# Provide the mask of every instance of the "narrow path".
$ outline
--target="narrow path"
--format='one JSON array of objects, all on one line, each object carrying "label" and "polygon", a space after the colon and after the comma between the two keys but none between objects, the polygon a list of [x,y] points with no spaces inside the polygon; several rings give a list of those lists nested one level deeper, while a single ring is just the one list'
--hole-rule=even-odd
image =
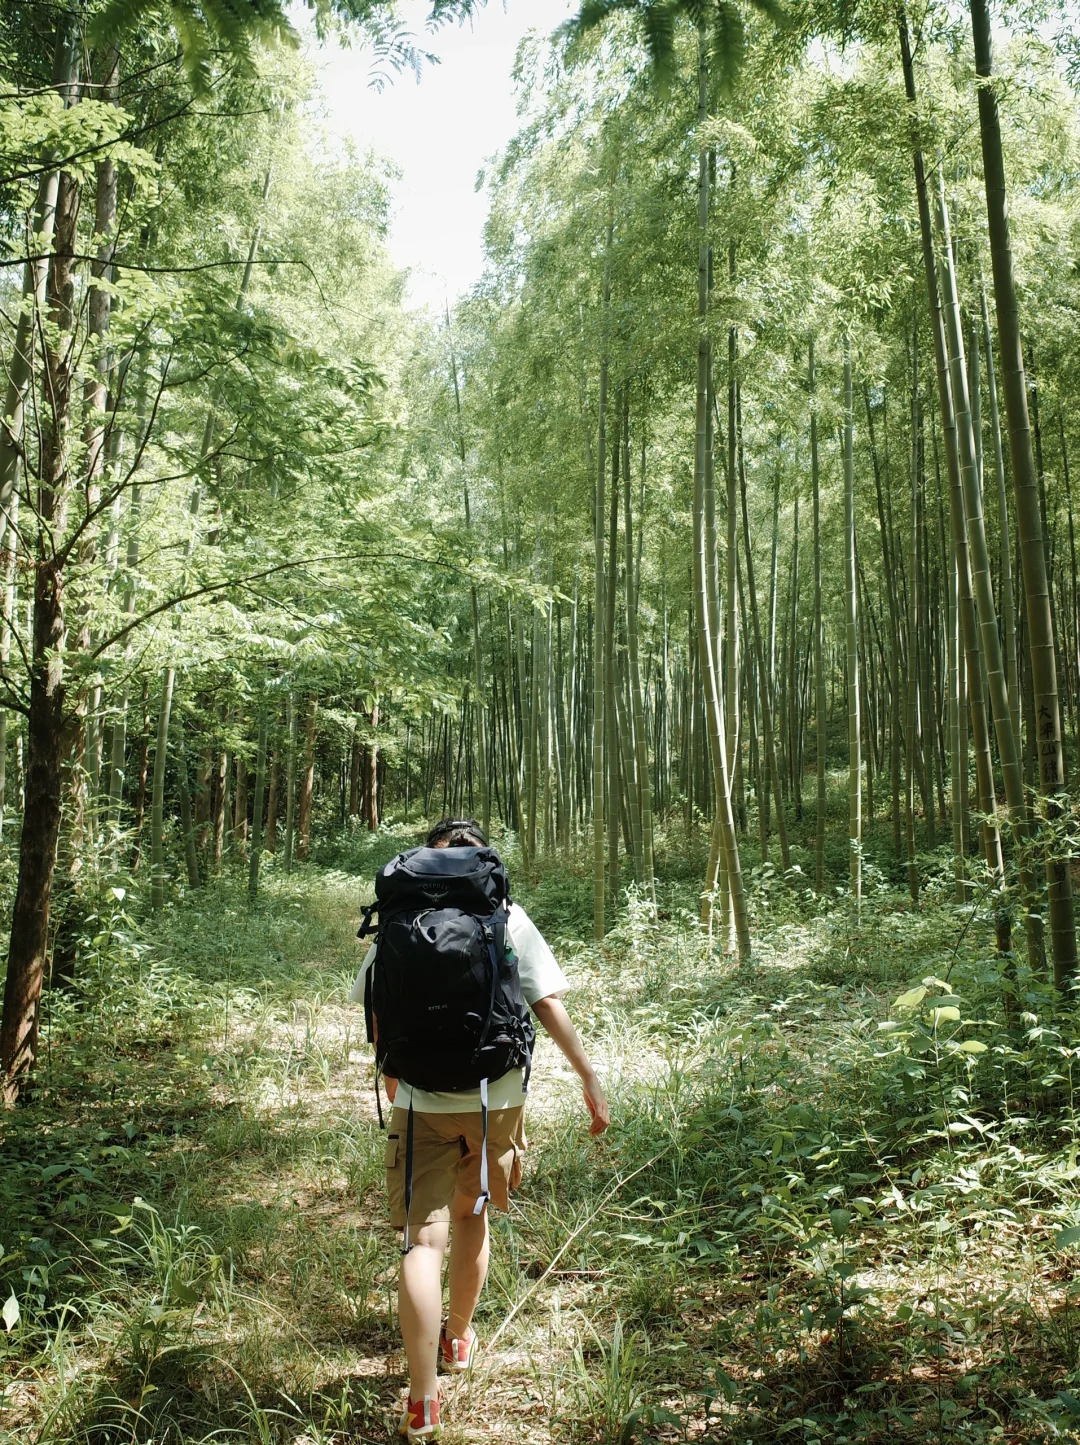
[{"label": "narrow path", "polygon": [[[798,900],[760,879],[753,894],[761,956],[744,972],[704,950],[678,879],[665,887],[663,928],[626,913],[601,950],[574,940],[574,873],[560,869],[522,897],[559,949],[576,990],[570,1004],[613,1094],[615,1125],[599,1144],[587,1139],[577,1085],[552,1047],[541,1047],[529,1109],[530,1149],[523,1186],[508,1217],[496,1217],[492,1273],[477,1323],[484,1346],[472,1376],[446,1384],[451,1444],[767,1440],[954,1440],[1034,1441],[1062,1418],[1080,1337],[1066,1292],[1072,1245],[1055,1246],[1055,1233],[1080,1223],[1076,1173],[1057,1143],[1062,1104],[1050,1036],[1011,1054],[983,1022],[978,997],[994,986],[980,923],[952,972],[963,1018],[930,1027],[933,993],[905,1011],[893,1003],[913,979],[939,968],[957,929],[951,908],[916,915],[887,898],[856,934],[841,914],[800,916]],[[116,943],[92,984],[97,1014],[59,1013],[49,1023],[59,1047],[36,1101],[4,1122],[4,1265],[49,1270],[41,1309],[25,1294],[26,1321],[4,1393],[2,1422],[13,1441],[49,1445],[124,1438],[208,1442],[211,1436],[331,1445],[383,1440],[405,1377],[395,1318],[396,1240],[384,1217],[381,1138],[360,1011],[344,1002],[357,966],[358,877],[312,867],[287,880],[270,875],[259,911],[249,915],[232,883],[185,902],[150,938],[116,920]]]}]

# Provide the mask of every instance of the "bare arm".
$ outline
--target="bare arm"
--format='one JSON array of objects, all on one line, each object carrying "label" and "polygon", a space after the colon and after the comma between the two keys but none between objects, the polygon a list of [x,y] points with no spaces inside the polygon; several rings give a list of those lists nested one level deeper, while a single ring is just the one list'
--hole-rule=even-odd
[{"label": "bare arm", "polygon": [[610,1109],[604,1092],[593,1067],[586,1054],[579,1036],[564,1006],[558,997],[551,995],[532,1004],[533,1012],[582,1081],[584,1097],[592,1120],[590,1130],[591,1135],[600,1135],[610,1125]]}]

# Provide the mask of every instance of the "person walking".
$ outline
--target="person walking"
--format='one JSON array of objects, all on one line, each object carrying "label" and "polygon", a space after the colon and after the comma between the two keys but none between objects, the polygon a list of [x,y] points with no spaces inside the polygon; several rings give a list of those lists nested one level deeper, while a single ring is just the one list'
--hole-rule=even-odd
[{"label": "person walking", "polygon": [[[570,986],[546,941],[521,907],[511,902],[504,867],[476,820],[447,818],[434,825],[423,847],[397,856],[376,878],[377,904],[365,911],[364,938],[375,910],[380,915],[376,941],[369,949],[349,998],[365,1003],[368,1031],[392,1106],[385,1162],[391,1224],[403,1234],[398,1314],[409,1372],[408,1397],[398,1432],[410,1440],[435,1440],[441,1435],[438,1364],[451,1373],[469,1369],[478,1347],[472,1320],[486,1279],[489,1259],[488,1205],[504,1211],[520,1179],[525,1148],[524,1107],[534,1036],[529,1009],[580,1078],[593,1136],[608,1128],[611,1114],[603,1089],[562,1001]],[[451,1241],[447,1315],[442,1315],[443,1258]]]}]

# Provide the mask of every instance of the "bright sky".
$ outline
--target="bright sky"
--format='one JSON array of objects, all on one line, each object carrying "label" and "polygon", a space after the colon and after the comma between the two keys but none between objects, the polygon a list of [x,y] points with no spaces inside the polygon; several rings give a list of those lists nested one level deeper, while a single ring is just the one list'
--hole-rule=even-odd
[{"label": "bright sky", "polygon": [[381,93],[369,88],[371,57],[367,50],[330,48],[314,51],[333,128],[396,162],[403,175],[396,189],[391,251],[395,263],[411,272],[410,291],[413,303],[441,309],[447,296],[451,302],[479,277],[482,263],[482,231],[487,209],[487,195],[474,189],[478,171],[517,131],[512,69],[518,43],[531,29],[547,35],[578,8],[576,0],[490,0],[470,24],[447,26],[430,35],[423,28],[428,7],[423,0],[401,0],[401,17],[422,48],[440,57],[439,65],[426,65],[419,85],[411,73],[393,76]]}]

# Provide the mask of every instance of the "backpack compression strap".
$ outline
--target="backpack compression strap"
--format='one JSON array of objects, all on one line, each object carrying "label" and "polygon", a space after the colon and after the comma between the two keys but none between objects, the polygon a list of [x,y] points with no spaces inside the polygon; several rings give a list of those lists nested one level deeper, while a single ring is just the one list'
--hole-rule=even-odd
[{"label": "backpack compression strap", "polygon": [[482,1116],[482,1147],[480,1163],[480,1193],[476,1201],[473,1211],[474,1216],[479,1216],[490,1198],[487,1143],[488,1139],[488,1078],[483,1078],[480,1083],[481,1112]]},{"label": "backpack compression strap", "polygon": [[[493,1017],[498,979],[498,956],[496,941],[503,947],[505,915],[504,919],[491,926],[485,925],[483,931],[488,952],[491,970],[491,990],[487,1020],[477,1050],[478,1054],[486,1043]],[[480,1191],[473,1210],[474,1216],[479,1216],[490,1198],[487,1142],[488,1138],[488,1080],[485,1076],[480,1082],[480,1090],[482,1125],[482,1144],[480,1164]]]},{"label": "backpack compression strap", "polygon": [[485,924],[483,928],[483,935],[487,948],[491,971],[491,981],[488,1013],[480,1039],[477,1045],[476,1054],[480,1054],[487,1042],[493,1018],[498,982],[498,956],[496,948],[496,932],[493,926]]},{"label": "backpack compression strap", "polygon": [[405,1220],[402,1255],[407,1255],[413,1246],[410,1242],[410,1220],[413,1186],[414,1126],[414,1110],[411,1095],[410,1097],[406,1133],[405,1188],[406,1220]]}]

